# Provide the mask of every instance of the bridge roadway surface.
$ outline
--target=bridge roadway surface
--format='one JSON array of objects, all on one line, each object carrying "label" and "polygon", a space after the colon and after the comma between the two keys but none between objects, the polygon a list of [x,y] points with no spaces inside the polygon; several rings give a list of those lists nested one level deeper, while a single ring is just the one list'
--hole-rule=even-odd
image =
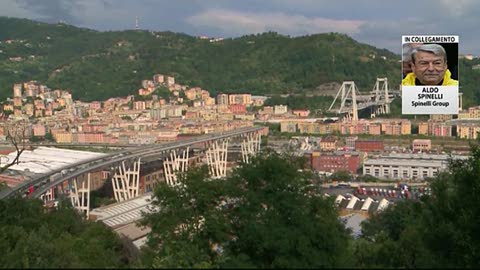
[{"label": "bridge roadway surface", "polygon": [[[370,101],[362,103],[358,103],[357,106],[357,110],[362,110],[372,106],[377,106],[384,105],[387,103],[383,100],[381,101]],[[352,107],[345,107],[342,109],[331,109],[330,112],[339,113],[337,114],[346,113],[352,111]],[[388,103],[390,104],[393,100],[393,97]]]},{"label": "bridge roadway surface", "polygon": [[[244,134],[259,131],[265,127],[248,127],[222,133],[210,134],[204,135],[176,142],[158,145],[152,145],[140,147],[136,149],[125,150],[107,155],[102,157],[86,160],[69,165],[38,176],[23,182],[15,187],[6,189],[0,192],[0,199],[5,199],[26,191],[29,187],[34,186],[35,190],[31,196],[35,198],[39,197],[51,188],[56,186],[67,180],[83,175],[83,174],[121,162],[125,160],[158,155],[162,152],[166,152],[175,149],[187,147],[194,144],[201,143],[238,136]],[[61,173],[66,171],[68,173]]]}]

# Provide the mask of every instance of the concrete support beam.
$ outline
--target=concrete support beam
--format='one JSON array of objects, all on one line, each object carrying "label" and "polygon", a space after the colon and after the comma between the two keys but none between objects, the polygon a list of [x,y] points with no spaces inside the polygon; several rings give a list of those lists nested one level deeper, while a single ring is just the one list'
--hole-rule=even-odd
[{"label": "concrete support beam", "polygon": [[90,204],[90,184],[91,180],[90,177],[90,173],[88,173],[86,178],[85,176],[77,178],[71,180],[71,187],[70,196],[72,204],[77,210],[84,214],[87,219],[89,218]]},{"label": "concrete support beam", "polygon": [[188,169],[189,151],[189,147],[181,153],[175,150],[171,151],[169,157],[165,158],[164,163],[163,161],[165,179],[167,184],[172,186],[177,184],[177,172],[186,172]]},{"label": "concrete support beam", "polygon": [[252,133],[246,135],[244,140],[243,140],[241,145],[242,161],[245,163],[250,163],[252,155],[253,156],[260,151],[261,138],[261,134],[259,133]]},{"label": "concrete support beam", "polygon": [[40,196],[40,197],[44,203],[45,204],[50,201],[51,201],[55,200],[55,187],[54,189],[53,187],[48,190],[47,191],[47,192]]},{"label": "concrete support beam", "polygon": [[209,169],[210,174],[213,178],[217,178],[226,177],[227,166],[228,140],[224,140],[220,141],[216,141],[212,142],[209,148],[207,149],[206,154],[207,162]]},{"label": "concrete support beam", "polygon": [[141,158],[139,158],[130,168],[126,168],[125,161],[119,166],[118,171],[114,175],[112,179],[112,184],[114,193],[114,197],[117,202],[119,202],[137,197],[139,194],[140,167]]}]

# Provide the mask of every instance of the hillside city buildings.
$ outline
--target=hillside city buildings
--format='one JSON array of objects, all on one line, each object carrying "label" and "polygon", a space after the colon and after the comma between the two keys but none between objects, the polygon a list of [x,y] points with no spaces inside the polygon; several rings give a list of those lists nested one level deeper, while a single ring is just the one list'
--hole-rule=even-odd
[{"label": "hillside city buildings", "polygon": [[[354,175],[371,175],[379,178],[392,179],[421,179],[434,176],[437,172],[446,168],[446,163],[444,157],[426,158],[423,154],[436,150],[430,139],[416,139],[412,141],[408,158],[388,156],[393,153],[380,137],[384,135],[397,136],[416,134],[425,137],[457,137],[463,139],[476,139],[480,130],[480,106],[462,110],[455,119],[450,115],[432,115],[429,120],[389,119],[361,119],[355,122],[340,121],[337,117],[312,118],[312,113],[306,109],[291,109],[284,105],[264,106],[265,102],[268,98],[264,96],[253,96],[247,93],[221,93],[213,98],[209,91],[200,87],[191,87],[177,83],[174,77],[156,73],[152,78],[141,81],[137,94],[124,97],[115,97],[102,101],[83,102],[76,100],[68,90],[53,89],[36,81],[13,84],[13,96],[1,105],[3,116],[11,121],[22,119],[28,120],[25,140],[49,138],[60,144],[145,145],[177,140],[184,136],[188,136],[233,130],[242,127],[252,126],[257,122],[279,123],[281,132],[303,134],[310,136],[317,136],[312,145],[307,144],[301,147],[311,169],[320,173],[331,173],[341,171],[347,171]],[[162,171],[146,168],[142,172],[142,190],[149,193],[163,177]],[[4,128],[7,122],[1,122],[0,127],[0,141],[5,139],[6,134]],[[369,135],[368,139],[360,136]]]}]

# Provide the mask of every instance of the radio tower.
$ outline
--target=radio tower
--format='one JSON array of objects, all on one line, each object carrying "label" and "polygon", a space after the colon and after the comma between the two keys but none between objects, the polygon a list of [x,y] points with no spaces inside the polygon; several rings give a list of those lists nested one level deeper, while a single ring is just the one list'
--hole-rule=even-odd
[{"label": "radio tower", "polygon": [[138,30],[139,28],[138,20],[138,16],[136,16],[135,19],[135,30]]}]

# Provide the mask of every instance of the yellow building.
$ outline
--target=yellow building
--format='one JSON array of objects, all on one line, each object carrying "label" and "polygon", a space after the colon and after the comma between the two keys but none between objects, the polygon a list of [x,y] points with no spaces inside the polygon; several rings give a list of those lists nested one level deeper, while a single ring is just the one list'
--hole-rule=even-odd
[{"label": "yellow building", "polygon": [[313,123],[313,127],[315,135],[316,134],[327,134],[327,130],[328,126],[324,124],[320,123]]},{"label": "yellow building", "polygon": [[453,115],[449,114],[432,114],[431,116],[430,114],[430,119],[433,121],[443,122],[449,120],[451,120]]},{"label": "yellow building", "polygon": [[332,123],[328,124],[326,133],[328,134],[329,133],[340,132],[341,127],[341,123],[337,123],[339,122],[336,123]]},{"label": "yellow building", "polygon": [[477,107],[471,107],[467,109],[469,110],[464,110],[460,111],[458,115],[458,119],[480,119],[480,106],[475,106]]},{"label": "yellow building", "polygon": [[411,122],[409,120],[405,120],[401,122],[401,134],[404,135],[410,135],[411,133]]},{"label": "yellow building", "polygon": [[297,123],[293,121],[282,121],[280,124],[280,130],[281,132],[296,133],[297,131]]},{"label": "yellow building", "polygon": [[459,111],[458,118],[459,119],[466,119],[470,118],[470,114],[468,110],[461,110],[463,111]]},{"label": "yellow building", "polygon": [[385,127],[384,131],[386,135],[395,135],[397,136],[402,134],[402,126],[398,124],[393,123],[391,124],[386,124]]},{"label": "yellow building", "polygon": [[73,141],[73,135],[71,132],[61,131],[62,132],[57,132],[53,134],[54,137],[56,142],[59,143],[72,143]]},{"label": "yellow building", "polygon": [[185,95],[188,100],[195,100],[196,98],[196,89],[194,88],[189,89],[184,91]]},{"label": "yellow building", "polygon": [[418,134],[423,135],[428,135],[429,133],[428,127],[428,123],[426,122],[420,122],[418,125]]},{"label": "yellow building", "polygon": [[225,113],[221,114],[218,114],[218,119],[219,121],[224,120],[228,121],[230,120],[234,120],[234,114],[232,113]]},{"label": "yellow building", "polygon": [[206,107],[207,106],[211,106],[215,105],[215,98],[208,97],[204,99]]},{"label": "yellow building", "polygon": [[331,137],[327,137],[325,138],[321,138],[319,143],[320,145],[320,149],[324,151],[332,151],[336,150],[337,139]]},{"label": "yellow building", "polygon": [[457,136],[464,139],[476,139],[478,136],[478,132],[480,132],[480,126],[479,124],[475,124],[469,123],[471,124],[459,124],[457,127]]},{"label": "yellow building", "polygon": [[314,132],[314,123],[306,122],[300,122],[296,125],[298,126],[298,131],[301,133],[308,133],[313,134]]},{"label": "yellow building", "polygon": [[381,125],[379,124],[373,123],[369,125],[368,126],[368,134],[373,135],[380,135],[381,133]]},{"label": "yellow building", "polygon": [[251,95],[252,94],[232,94],[228,96],[229,100],[229,104],[243,104],[247,106],[249,106],[252,104]]},{"label": "yellow building", "polygon": [[476,119],[480,119],[480,106],[476,106],[478,107],[471,107],[468,109],[470,117],[471,118]]},{"label": "yellow building", "polygon": [[6,104],[3,106],[3,110],[6,111],[13,111],[14,109],[13,105],[11,104]]},{"label": "yellow building", "polygon": [[235,119],[248,121],[252,121],[255,120],[255,116],[252,112],[252,114],[243,114],[235,115]]}]

